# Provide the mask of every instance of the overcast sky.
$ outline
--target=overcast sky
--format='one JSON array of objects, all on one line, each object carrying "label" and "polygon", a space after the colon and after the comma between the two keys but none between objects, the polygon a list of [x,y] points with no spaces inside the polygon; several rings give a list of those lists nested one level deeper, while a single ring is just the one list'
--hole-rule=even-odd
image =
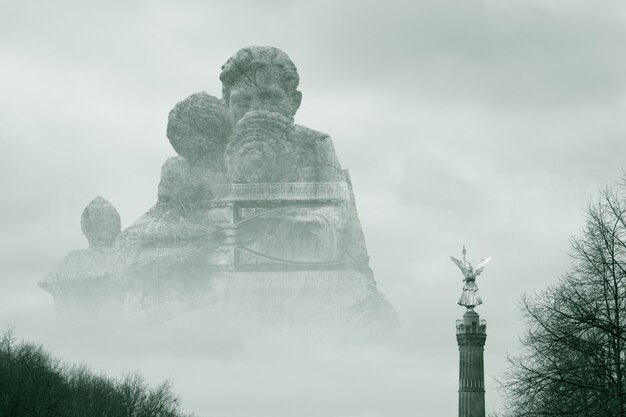
[{"label": "overcast sky", "polygon": [[[0,326],[14,325],[19,336],[54,344],[51,297],[35,285],[68,251],[87,246],[79,225],[80,213],[91,199],[101,194],[118,208],[125,228],[155,203],[161,163],[174,154],[165,135],[168,111],[179,101],[200,90],[221,97],[220,66],[240,48],[251,45],[273,45],[286,51],[299,69],[303,101],[295,122],[332,135],[341,164],[350,171],[361,221],[378,285],[398,311],[403,325],[397,345],[371,348],[355,346],[323,354],[311,353],[279,356],[271,344],[263,349],[226,343],[212,352],[143,355],[92,355],[87,349],[81,359],[113,374],[140,366],[155,381],[170,377],[188,409],[202,416],[288,415],[373,416],[456,415],[458,360],[454,323],[464,310],[455,304],[461,289],[461,275],[449,259],[467,245],[469,258],[495,257],[478,281],[485,304],[476,310],[489,322],[486,354],[487,409],[499,409],[501,402],[492,379],[504,371],[506,352],[515,353],[523,328],[517,305],[520,295],[546,287],[568,269],[568,239],[583,227],[583,210],[599,188],[621,181],[626,155],[626,6],[622,1],[531,0],[293,1],[38,1],[0,2],[0,178],[2,189],[0,212]],[[182,329],[169,329],[185,339]]]}]

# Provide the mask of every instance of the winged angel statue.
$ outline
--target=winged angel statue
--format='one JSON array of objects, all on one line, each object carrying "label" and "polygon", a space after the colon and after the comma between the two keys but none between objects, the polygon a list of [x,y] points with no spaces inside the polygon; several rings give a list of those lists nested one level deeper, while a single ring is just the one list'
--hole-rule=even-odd
[{"label": "winged angel statue", "polygon": [[451,260],[460,268],[464,276],[463,280],[465,283],[463,287],[462,293],[457,304],[466,307],[468,311],[472,311],[478,305],[482,304],[482,300],[478,292],[478,287],[475,282],[477,276],[481,274],[485,266],[493,257],[490,257],[482,259],[475,268],[465,259],[466,252],[465,245],[462,251],[463,257],[462,261],[451,256]]}]

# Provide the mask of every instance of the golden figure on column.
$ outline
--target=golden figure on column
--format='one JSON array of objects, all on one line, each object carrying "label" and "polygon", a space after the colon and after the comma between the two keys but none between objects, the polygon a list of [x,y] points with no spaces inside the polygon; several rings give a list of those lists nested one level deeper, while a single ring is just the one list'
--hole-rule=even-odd
[{"label": "golden figure on column", "polygon": [[483,258],[475,268],[467,261],[465,256],[467,252],[464,245],[462,251],[463,257],[462,261],[450,256],[451,260],[460,268],[464,276],[463,282],[465,282],[461,296],[457,304],[467,307],[467,311],[472,311],[478,305],[482,304],[482,300],[478,292],[478,287],[475,282],[477,276],[481,274],[485,266],[493,257]]}]

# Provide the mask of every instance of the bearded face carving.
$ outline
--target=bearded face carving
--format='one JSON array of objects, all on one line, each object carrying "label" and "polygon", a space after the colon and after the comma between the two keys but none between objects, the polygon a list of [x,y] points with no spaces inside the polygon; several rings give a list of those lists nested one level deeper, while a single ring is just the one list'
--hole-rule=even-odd
[{"label": "bearded face carving", "polygon": [[293,127],[292,122],[283,115],[265,110],[247,112],[235,126],[230,140],[226,147],[225,158],[228,173],[232,181],[236,183],[258,183],[289,182],[295,180],[297,174],[292,146],[288,136]]}]

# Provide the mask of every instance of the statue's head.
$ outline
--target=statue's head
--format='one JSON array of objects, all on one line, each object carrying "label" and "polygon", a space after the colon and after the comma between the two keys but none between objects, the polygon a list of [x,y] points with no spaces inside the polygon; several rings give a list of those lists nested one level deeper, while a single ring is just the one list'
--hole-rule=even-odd
[{"label": "statue's head", "polygon": [[204,159],[212,163],[213,167],[218,170],[223,166],[223,154],[226,143],[231,132],[228,110],[222,101],[204,92],[200,92],[192,95],[177,104],[169,113],[167,129],[167,136],[176,152],[187,160],[191,166],[198,161]]},{"label": "statue's head", "polygon": [[299,78],[296,67],[288,56],[279,49],[272,47],[251,46],[241,49],[223,65],[220,76],[223,86],[223,100],[228,104],[231,121],[233,127],[248,111],[257,110],[265,110],[281,114],[291,120],[299,107],[302,98],[301,93],[297,89]]},{"label": "statue's head", "polygon": [[83,233],[87,238],[91,248],[102,248],[111,246],[121,231],[121,221],[119,213],[112,204],[100,196],[90,202],[85,208],[81,216],[81,229]]}]

